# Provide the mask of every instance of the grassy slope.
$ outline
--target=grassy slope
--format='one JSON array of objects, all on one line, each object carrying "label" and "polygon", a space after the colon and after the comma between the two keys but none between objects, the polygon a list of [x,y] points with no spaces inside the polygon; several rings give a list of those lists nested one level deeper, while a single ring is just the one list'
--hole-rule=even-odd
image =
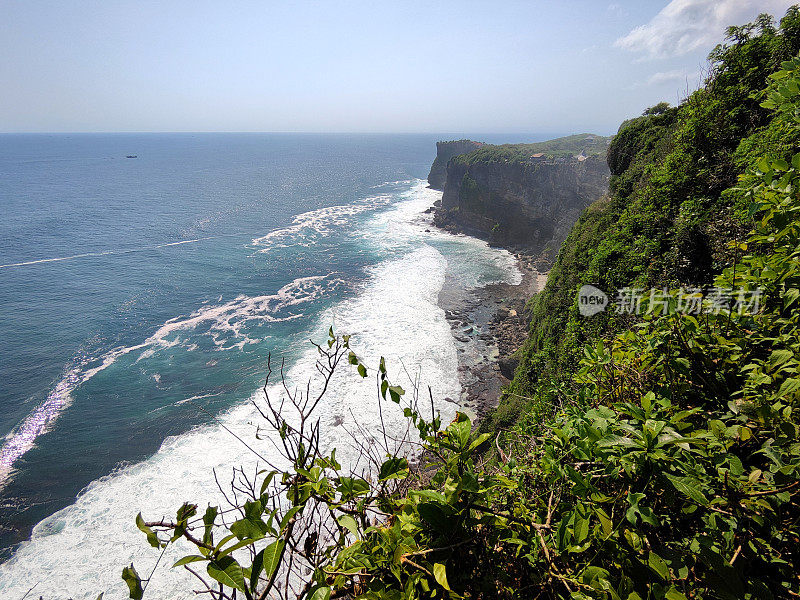
[{"label": "grassy slope", "polygon": [[547,158],[562,157],[568,157],[578,155],[582,152],[587,156],[601,154],[606,152],[610,138],[587,133],[582,133],[546,141],[527,144],[515,144],[489,145],[464,155],[452,158],[455,162],[467,165],[490,162],[525,162],[529,160],[532,154],[543,153]]}]

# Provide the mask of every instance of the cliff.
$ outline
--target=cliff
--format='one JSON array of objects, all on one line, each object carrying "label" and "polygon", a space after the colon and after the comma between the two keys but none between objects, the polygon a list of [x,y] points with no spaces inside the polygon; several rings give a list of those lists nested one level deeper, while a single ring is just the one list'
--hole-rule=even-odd
[{"label": "cliff", "polygon": [[446,175],[446,168],[449,161],[453,157],[471,152],[483,146],[484,144],[470,140],[463,139],[454,141],[443,141],[437,142],[437,155],[432,165],[428,178],[428,182],[430,187],[441,191],[444,187]]},{"label": "cliff", "polygon": [[606,193],[610,173],[605,156],[609,139],[587,133],[536,144],[485,146],[468,154],[454,157],[448,162],[442,204],[436,215],[436,224],[446,229],[460,231],[488,239],[495,244],[522,249],[537,254],[548,250],[555,254],[582,211]]}]

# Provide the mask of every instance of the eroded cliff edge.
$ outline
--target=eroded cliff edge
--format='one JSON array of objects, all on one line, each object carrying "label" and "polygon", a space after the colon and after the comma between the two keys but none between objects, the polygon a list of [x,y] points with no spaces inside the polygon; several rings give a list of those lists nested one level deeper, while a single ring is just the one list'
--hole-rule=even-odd
[{"label": "eroded cliff edge", "polygon": [[588,134],[581,134],[539,143],[492,146],[484,144],[469,153],[453,155],[447,162],[442,203],[436,213],[435,224],[445,229],[466,233],[487,239],[492,243],[534,255],[555,255],[578,217],[584,209],[607,193],[610,172],[606,160],[609,138]]},{"label": "eroded cliff edge", "polygon": [[428,176],[428,183],[431,188],[443,191],[446,178],[446,171],[447,165],[451,158],[460,155],[469,153],[486,145],[482,143],[465,139],[452,141],[443,141],[437,142],[437,154]]}]

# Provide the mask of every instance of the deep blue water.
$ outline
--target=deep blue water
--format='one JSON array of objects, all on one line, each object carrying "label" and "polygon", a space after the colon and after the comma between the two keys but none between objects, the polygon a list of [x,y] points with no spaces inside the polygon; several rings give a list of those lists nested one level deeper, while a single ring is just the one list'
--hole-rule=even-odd
[{"label": "deep blue water", "polygon": [[[436,135],[131,134],[81,135],[0,135],[0,434],[5,437],[0,455],[0,544],[3,559],[19,553],[0,570],[0,590],[26,590],[37,572],[49,573],[54,590],[62,583],[36,540],[48,539],[48,547],[82,548],[87,557],[69,590],[73,597],[99,589],[89,557],[106,552],[80,533],[80,526],[130,505],[151,501],[144,490],[167,470],[186,469],[187,482],[208,465],[196,459],[202,443],[211,466],[222,442],[215,443],[214,414],[244,425],[249,418],[236,413],[260,386],[269,351],[295,365],[309,350],[308,338],[321,335],[331,323],[360,335],[365,355],[381,353],[417,363],[437,380],[443,394],[458,395],[454,349],[436,298],[447,273],[470,287],[510,276],[509,257],[474,240],[428,231],[421,211],[437,197],[421,183],[434,159]],[[126,479],[133,499],[121,498],[113,486]],[[326,408],[333,413],[350,400],[342,397]],[[183,499],[166,492],[163,501],[175,506]]]}]

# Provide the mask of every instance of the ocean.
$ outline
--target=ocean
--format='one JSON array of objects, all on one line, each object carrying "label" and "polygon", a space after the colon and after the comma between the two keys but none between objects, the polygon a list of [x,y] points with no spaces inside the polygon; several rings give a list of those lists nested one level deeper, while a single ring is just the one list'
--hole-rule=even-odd
[{"label": "ocean", "polygon": [[[213,471],[228,479],[233,466],[253,467],[257,460],[229,431],[268,453],[275,450],[255,437],[260,421],[250,401],[259,399],[268,355],[285,362],[288,382],[301,385],[312,373],[316,353],[309,340],[324,342],[329,327],[352,336],[353,347],[369,368],[384,355],[394,380],[407,387],[414,381],[431,389],[444,418],[452,418],[460,391],[456,345],[438,298],[445,284],[465,292],[493,282],[519,282],[514,257],[481,241],[436,230],[425,211],[440,195],[423,181],[435,154],[436,135],[200,134],[12,134],[0,136],[0,434],[0,598],[21,598],[33,586],[31,597],[84,599],[128,597],[119,572],[132,561],[147,573],[159,556],[133,524],[138,511],[151,518],[173,515],[183,501],[220,504]],[[327,442],[346,463],[355,425],[374,431],[380,423],[374,382],[344,368],[319,409]],[[183,569],[169,569],[171,553],[154,572],[147,597],[170,600],[190,583]],[[389,427],[402,427],[402,413],[384,410]]]}]

